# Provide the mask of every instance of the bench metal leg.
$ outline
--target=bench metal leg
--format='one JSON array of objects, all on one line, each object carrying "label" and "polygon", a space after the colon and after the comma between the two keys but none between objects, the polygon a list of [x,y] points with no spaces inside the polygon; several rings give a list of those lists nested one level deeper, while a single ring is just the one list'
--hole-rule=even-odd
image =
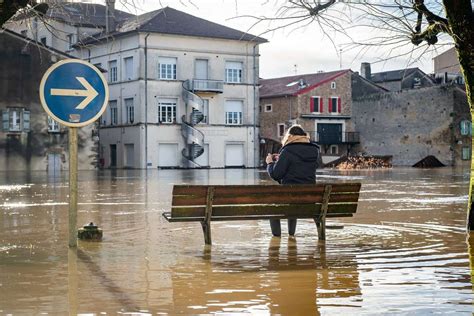
[{"label": "bench metal leg", "polygon": [[326,234],[325,232],[326,228],[326,224],[325,219],[320,221],[321,220],[315,219],[313,220],[315,221],[318,233],[318,239],[321,240],[325,240],[326,238]]},{"label": "bench metal leg", "polygon": [[205,243],[206,245],[210,245],[212,244],[211,235],[211,228],[210,223],[211,222],[207,223],[203,221],[201,224],[204,236]]},{"label": "bench metal leg", "polygon": [[207,194],[207,199],[204,219],[201,223],[204,235],[205,244],[207,245],[211,245],[212,244],[211,235],[211,225],[212,207],[214,195],[215,188],[213,187],[208,187]]},{"label": "bench metal leg", "polygon": [[328,206],[330,195],[332,190],[332,186],[330,185],[326,185],[324,191],[322,204],[321,211],[319,218],[314,218],[314,220],[316,224],[318,232],[318,239],[321,240],[325,240],[326,238],[326,215],[328,210]]}]

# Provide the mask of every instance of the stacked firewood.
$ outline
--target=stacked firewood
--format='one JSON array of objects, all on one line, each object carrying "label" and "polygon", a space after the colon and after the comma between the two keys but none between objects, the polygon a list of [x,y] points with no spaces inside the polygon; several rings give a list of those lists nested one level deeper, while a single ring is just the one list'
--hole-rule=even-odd
[{"label": "stacked firewood", "polygon": [[352,169],[365,169],[386,168],[392,168],[391,159],[388,157],[384,157],[362,156],[349,156],[333,166],[331,166],[341,170]]}]

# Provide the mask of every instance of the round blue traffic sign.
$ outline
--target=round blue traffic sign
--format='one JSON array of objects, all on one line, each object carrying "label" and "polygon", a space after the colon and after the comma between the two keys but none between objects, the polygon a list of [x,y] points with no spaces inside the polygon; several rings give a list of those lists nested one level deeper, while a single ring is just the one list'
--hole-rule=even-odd
[{"label": "round blue traffic sign", "polygon": [[79,127],[87,125],[98,119],[104,112],[108,103],[108,99],[109,95],[107,82],[102,74],[96,67],[89,63],[78,59],[67,59],[56,63],[49,68],[43,76],[40,86],[40,98],[42,105],[45,110],[53,119],[62,124],[71,127]]}]

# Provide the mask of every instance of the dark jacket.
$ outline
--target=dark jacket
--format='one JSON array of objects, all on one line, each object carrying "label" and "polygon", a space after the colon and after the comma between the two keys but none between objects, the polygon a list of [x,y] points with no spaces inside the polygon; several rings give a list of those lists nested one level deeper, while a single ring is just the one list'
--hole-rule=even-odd
[{"label": "dark jacket", "polygon": [[282,148],[280,151],[280,155],[278,161],[267,165],[267,171],[270,177],[282,184],[310,184],[315,183],[316,177],[316,170],[319,159],[319,146],[314,143],[290,143]]}]

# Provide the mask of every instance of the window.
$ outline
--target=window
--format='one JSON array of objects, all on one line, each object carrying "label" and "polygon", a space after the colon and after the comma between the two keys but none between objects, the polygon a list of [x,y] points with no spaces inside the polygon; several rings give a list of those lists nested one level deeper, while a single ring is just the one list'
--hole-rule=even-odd
[{"label": "window", "polygon": [[310,112],[317,113],[321,113],[322,111],[322,99],[318,96],[312,96],[310,100]]},{"label": "window", "polygon": [[46,46],[47,44],[47,38],[45,37],[41,37],[40,40],[41,43]]},{"label": "window", "polygon": [[471,151],[470,147],[463,147],[462,150],[462,160],[470,160],[471,156]]},{"label": "window", "polygon": [[230,125],[241,125],[242,123],[242,119],[243,101],[235,100],[230,100],[225,102],[225,124]]},{"label": "window", "polygon": [[22,30],[21,33],[22,36],[27,37],[28,31],[26,30]]},{"label": "window", "polygon": [[330,154],[333,155],[337,155],[338,153],[338,146],[336,145],[331,145],[330,148]]},{"label": "window", "polygon": [[170,80],[176,80],[177,76],[176,75],[176,70],[177,58],[167,57],[159,57],[159,79]]},{"label": "window", "polygon": [[203,99],[203,107],[202,112],[204,116],[203,120],[199,123],[204,124],[209,124],[209,100],[207,99]]},{"label": "window", "polygon": [[117,125],[118,123],[118,116],[117,101],[115,100],[111,101],[109,101],[110,115],[110,120],[111,118],[110,124],[113,125]]},{"label": "window", "polygon": [[134,122],[134,99],[132,98],[126,98],[128,99],[124,99],[126,114],[126,123],[129,124],[133,124]]},{"label": "window", "polygon": [[30,129],[30,111],[26,110],[22,108],[9,108],[2,112],[2,119],[3,131],[8,132],[19,132],[23,131],[28,132]]},{"label": "window", "polygon": [[341,99],[338,97],[331,97],[329,100],[329,105],[328,105],[330,114],[331,113],[341,113]]},{"label": "window", "polygon": [[117,62],[116,60],[113,60],[109,61],[109,82],[117,82],[118,79],[117,74]]},{"label": "window", "polygon": [[48,132],[55,133],[60,132],[60,128],[59,123],[54,120],[53,120],[49,115],[47,119],[48,123]]},{"label": "window", "polygon": [[126,57],[128,58],[124,58],[124,80],[132,80],[133,78],[133,57]]},{"label": "window", "polygon": [[265,104],[265,112],[272,112],[272,104]]},{"label": "window", "polygon": [[281,123],[277,125],[277,133],[278,137],[283,137],[285,133],[285,124],[283,123]]},{"label": "window", "polygon": [[67,35],[68,47],[70,49],[72,49],[74,44],[75,44],[75,38],[74,34],[69,34]]},{"label": "window", "polygon": [[226,62],[225,69],[225,74],[226,82],[231,83],[241,83],[242,81],[242,75],[243,63],[241,62]]},{"label": "window", "polygon": [[460,122],[460,131],[461,135],[471,135],[472,131],[471,122],[468,120],[464,120]]},{"label": "window", "polygon": [[336,89],[336,82],[331,82],[331,89],[334,89],[332,90]]},{"label": "window", "polygon": [[100,63],[95,63],[94,66],[98,69],[100,70],[102,68],[102,64]]},{"label": "window", "polygon": [[160,99],[158,105],[158,122],[161,123],[166,123],[170,124],[172,123],[176,123],[176,116],[177,100],[175,99]]}]

